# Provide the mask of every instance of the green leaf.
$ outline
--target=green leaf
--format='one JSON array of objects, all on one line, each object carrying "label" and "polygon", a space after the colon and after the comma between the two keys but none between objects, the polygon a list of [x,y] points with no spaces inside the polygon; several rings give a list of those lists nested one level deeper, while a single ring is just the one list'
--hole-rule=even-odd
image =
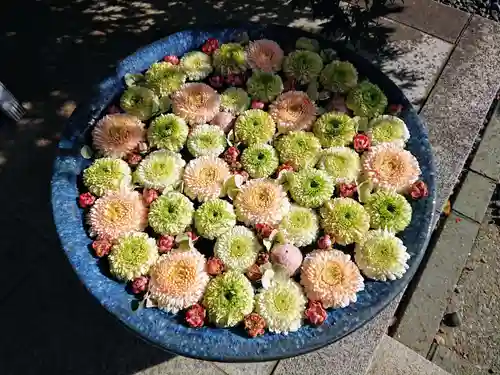
[{"label": "green leaf", "polygon": [[231,129],[228,133],[226,138],[227,140],[227,142],[230,147],[234,145],[235,140],[235,136],[234,129]]},{"label": "green leaf", "polygon": [[127,73],[126,75],[125,73],[124,80],[127,87],[128,87],[140,85],[144,80],[144,76],[141,74],[135,74]]},{"label": "green leaf", "polygon": [[86,159],[91,159],[93,155],[93,152],[90,146],[84,145],[81,149],[80,154],[81,152],[82,157]]},{"label": "green leaf", "polygon": [[131,307],[132,311],[136,311],[141,308],[141,301],[136,299],[135,299],[131,301]]},{"label": "green leaf", "polygon": [[171,101],[169,97],[168,96],[164,96],[159,98],[159,110],[161,113],[165,113],[170,110],[171,105]]},{"label": "green leaf", "polygon": [[373,189],[373,185],[371,181],[370,180],[366,180],[359,184],[358,185],[358,193],[359,199],[361,203],[366,203],[369,198],[371,197],[371,193]]},{"label": "green leaf", "polygon": [[307,90],[307,94],[311,100],[316,101],[318,100],[319,96],[318,88],[319,86],[317,80],[312,80],[309,84]]},{"label": "green leaf", "polygon": [[366,132],[368,129],[368,125],[369,121],[367,117],[364,117],[356,116],[352,119],[356,122],[356,131],[359,132]]}]

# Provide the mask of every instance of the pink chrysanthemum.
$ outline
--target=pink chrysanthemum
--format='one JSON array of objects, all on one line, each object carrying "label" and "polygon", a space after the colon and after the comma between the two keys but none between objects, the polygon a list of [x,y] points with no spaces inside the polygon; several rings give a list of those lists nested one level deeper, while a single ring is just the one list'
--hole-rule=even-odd
[{"label": "pink chrysanthemum", "polygon": [[210,278],[205,270],[206,266],[205,256],[193,249],[188,251],[182,250],[175,250],[161,256],[156,263],[151,268],[149,272],[150,276],[149,287],[150,298],[160,308],[170,312],[175,313],[196,303],[201,299]]},{"label": "pink chrysanthemum", "polygon": [[247,225],[266,224],[273,225],[279,223],[290,210],[290,203],[282,186],[269,179],[253,179],[242,186],[234,201],[235,211],[238,219]]},{"label": "pink chrysanthemum", "polygon": [[225,182],[231,175],[229,167],[222,159],[212,156],[204,156],[199,158],[194,159],[189,162],[185,169],[183,178],[184,186],[184,193],[193,200],[197,199],[202,202],[211,199],[217,198],[222,196],[223,187]]},{"label": "pink chrysanthemum", "polygon": [[280,133],[287,133],[291,131],[306,130],[310,129],[315,119],[316,113],[316,107],[305,92],[297,91],[289,91],[277,97],[276,101],[271,104],[269,113],[276,123]]},{"label": "pink chrysanthemum", "polygon": [[141,231],[145,229],[148,223],[147,216],[147,209],[140,194],[136,191],[130,191],[122,189],[121,191],[110,191],[96,201],[89,212],[88,221],[90,225],[90,233],[93,235],[113,240],[124,234],[135,231]]},{"label": "pink chrysanthemum", "polygon": [[301,282],[307,296],[310,300],[321,302],[325,308],[334,308],[345,307],[352,303],[356,302],[357,298],[356,293],[364,289],[364,282],[359,270],[355,263],[350,260],[350,256],[338,250],[315,250],[306,257],[302,265],[301,278]]},{"label": "pink chrysanthemum", "polygon": [[273,73],[280,70],[284,56],[284,52],[278,44],[271,40],[263,39],[250,42],[247,48],[247,57],[248,63],[253,70],[260,70],[269,73]]},{"label": "pink chrysanthemum", "polygon": [[111,114],[105,116],[97,123],[92,132],[93,142],[94,147],[106,157],[110,157],[121,158],[134,149],[140,142],[144,140],[144,125],[137,117],[126,114]]},{"label": "pink chrysanthemum", "polygon": [[211,121],[219,111],[220,103],[220,97],[218,93],[208,85],[201,83],[186,83],[180,89],[172,95],[172,107],[173,113],[184,119],[184,120],[190,124],[204,124]]},{"label": "pink chrysanthemum", "polygon": [[363,169],[365,174],[373,183],[377,187],[382,189],[393,190],[397,192],[401,192],[409,188],[418,178],[421,172],[418,162],[414,156],[409,151],[402,149],[397,145],[390,143],[384,143],[377,146],[373,147],[367,152],[363,154],[362,159]]}]

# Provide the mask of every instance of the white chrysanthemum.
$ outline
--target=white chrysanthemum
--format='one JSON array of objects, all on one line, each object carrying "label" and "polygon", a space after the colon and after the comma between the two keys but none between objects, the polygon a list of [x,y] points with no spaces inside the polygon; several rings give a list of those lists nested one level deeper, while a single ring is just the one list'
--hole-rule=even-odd
[{"label": "white chrysanthemum", "polygon": [[410,137],[409,131],[404,121],[395,116],[389,115],[383,115],[377,117],[370,121],[369,125],[369,129],[367,133],[373,146],[381,143],[389,142],[403,147]]},{"label": "white chrysanthemum", "polygon": [[224,152],[227,143],[226,141],[226,137],[222,129],[219,126],[203,124],[195,127],[189,135],[187,139],[187,147],[189,151],[194,157],[207,156],[218,156]]},{"label": "white chrysanthemum", "polygon": [[400,279],[409,267],[406,262],[410,257],[402,241],[389,232],[384,230],[372,230],[367,233],[361,243],[356,244],[355,255],[355,260],[362,272],[369,278],[382,281]]},{"label": "white chrysanthemum", "polygon": [[194,249],[188,251],[182,250],[174,250],[160,257],[156,263],[151,268],[150,273],[149,289],[150,297],[157,305],[161,309],[174,313],[186,308],[200,301],[203,295],[210,278],[205,270],[206,263],[203,255]]},{"label": "white chrysanthemum", "polygon": [[166,150],[159,150],[153,152],[141,161],[135,172],[136,181],[144,187],[161,191],[168,191],[173,190],[176,185],[178,185],[182,178],[183,173],[183,169],[186,163],[179,154]]},{"label": "white chrysanthemum", "polygon": [[249,229],[243,226],[235,226],[229,231],[222,235],[218,238],[214,247],[214,255],[221,259],[227,269],[232,269],[238,271],[244,272],[255,263],[259,252],[262,248],[255,234]]},{"label": "white chrysanthemum", "polygon": [[223,188],[225,181],[232,175],[226,162],[219,158],[212,156],[204,156],[199,158],[191,160],[185,168],[183,181],[184,183],[184,193],[193,200],[197,199],[202,202],[212,199],[220,197],[223,195]]},{"label": "white chrysanthemum", "polygon": [[361,171],[361,162],[358,154],[353,149],[346,147],[334,147],[324,150],[318,164],[318,168],[326,171],[334,180],[335,184],[346,183],[351,183],[356,182]]},{"label": "white chrysanthemum", "polygon": [[283,219],[279,225],[280,236],[287,242],[299,247],[306,246],[314,242],[317,236],[319,227],[319,222],[318,217],[314,210],[296,205],[292,204],[289,212]]},{"label": "white chrysanthemum", "polygon": [[199,81],[205,79],[213,70],[211,62],[211,57],[203,52],[197,51],[192,51],[187,53],[181,58],[180,63],[181,68],[187,76],[189,80],[194,81]]}]

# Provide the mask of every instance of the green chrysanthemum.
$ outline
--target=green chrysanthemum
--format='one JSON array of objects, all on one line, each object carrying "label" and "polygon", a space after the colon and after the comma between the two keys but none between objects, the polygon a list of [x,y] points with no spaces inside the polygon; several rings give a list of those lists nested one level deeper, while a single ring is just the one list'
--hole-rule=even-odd
[{"label": "green chrysanthemum", "polygon": [[147,273],[150,267],[154,264],[158,257],[158,251],[155,240],[148,237],[147,233],[139,232],[134,232],[126,235],[119,238],[112,248],[109,257],[110,270],[113,275],[120,280],[128,281]]},{"label": "green chrysanthemum", "polygon": [[180,63],[181,68],[187,76],[189,80],[194,81],[199,81],[204,79],[212,73],[213,69],[210,56],[202,52],[198,51],[192,51],[187,53],[181,58]]},{"label": "green chrysanthemum", "polygon": [[403,146],[410,137],[410,134],[404,121],[395,116],[387,115],[383,115],[373,119],[369,124],[369,128],[368,135],[370,138],[372,145],[375,145],[386,142],[395,143]]},{"label": "green chrysanthemum", "polygon": [[230,87],[224,91],[221,95],[221,110],[232,113],[238,115],[242,113],[247,110],[250,106],[250,98],[247,92],[243,89],[234,87]]},{"label": "green chrysanthemum", "polygon": [[166,150],[159,150],[151,153],[144,159],[140,163],[135,172],[134,179],[139,185],[149,188],[166,192],[174,189],[182,179],[183,170],[186,163],[179,154]]},{"label": "green chrysanthemum", "polygon": [[333,147],[323,151],[322,155],[318,163],[318,168],[326,171],[333,179],[336,184],[345,183],[352,183],[356,181],[361,171],[361,163],[359,155],[353,149],[346,147]]},{"label": "green chrysanthemum", "polygon": [[325,204],[320,210],[321,220],[321,224],[326,233],[333,237],[338,244],[347,245],[356,242],[360,242],[369,229],[370,223],[370,218],[363,206],[352,198],[335,198],[325,203]]},{"label": "green chrysanthemum", "polygon": [[150,118],[160,110],[160,103],[156,94],[151,90],[145,87],[135,86],[127,88],[120,98],[120,107],[126,112],[138,118],[143,121],[147,120]]},{"label": "green chrysanthemum", "polygon": [[91,193],[97,196],[103,196],[108,191],[118,191],[122,187],[127,187],[131,186],[131,179],[132,181],[131,171],[127,163],[121,159],[105,158],[95,159],[92,165],[87,168],[83,173],[83,183]]},{"label": "green chrysanthemum", "polygon": [[262,248],[259,241],[254,233],[249,229],[243,226],[236,226],[218,238],[214,247],[214,255],[220,259],[228,269],[244,272],[255,263],[259,252]]},{"label": "green chrysanthemum", "polygon": [[283,69],[287,77],[297,80],[300,84],[306,84],[317,78],[323,68],[323,62],[321,57],[317,53],[305,50],[291,52],[285,59],[283,65]]},{"label": "green chrysanthemum", "polygon": [[275,133],[276,127],[275,123],[269,114],[259,109],[252,109],[244,111],[237,119],[234,127],[236,139],[247,145],[266,143],[270,141]]},{"label": "green chrysanthemum", "polygon": [[179,152],[183,147],[186,141],[189,132],[189,128],[183,119],[173,114],[165,114],[157,117],[152,121],[148,130],[148,140],[151,146],[159,148],[163,148],[173,152]]},{"label": "green chrysanthemum", "polygon": [[255,296],[255,302],[256,312],[261,315],[264,319],[270,332],[287,334],[289,332],[297,331],[301,326],[307,300],[304,295],[303,291],[299,284],[289,279],[273,281],[269,288],[263,289]]},{"label": "green chrysanthemum", "polygon": [[279,165],[279,160],[277,152],[273,147],[267,144],[263,144],[257,145],[257,144],[249,147],[242,152],[241,161],[243,167],[249,174],[253,178],[263,178],[268,177],[275,172]]},{"label": "green chrysanthemum", "polygon": [[158,96],[167,96],[180,89],[182,85],[186,82],[187,76],[180,68],[178,65],[174,65],[168,62],[158,62],[152,64],[150,68],[145,72],[146,83]]},{"label": "green chrysanthemum", "polygon": [[411,206],[404,196],[390,191],[380,190],[371,195],[364,207],[370,216],[371,227],[377,229],[384,229],[396,233],[404,230],[411,223],[412,210]]},{"label": "green chrysanthemum", "polygon": [[253,99],[259,100],[263,102],[269,102],[273,100],[282,92],[284,88],[282,80],[280,76],[276,74],[259,71],[254,71],[252,75],[248,80],[246,84],[248,92]]},{"label": "green chrysanthemum", "polygon": [[319,224],[318,218],[314,210],[293,204],[288,214],[284,217],[279,226],[280,237],[286,242],[298,247],[307,246],[314,242],[318,234]]},{"label": "green chrysanthemum", "polygon": [[224,152],[227,143],[225,134],[221,128],[217,126],[204,124],[202,125],[196,126],[188,137],[187,142],[187,147],[189,151],[194,157],[207,156],[218,156]]},{"label": "green chrysanthemum", "polygon": [[367,81],[365,81],[360,83],[353,89],[349,92],[346,101],[347,107],[353,111],[356,116],[372,118],[383,114],[388,103],[386,96],[384,94],[379,87]]},{"label": "green chrysanthemum", "polygon": [[231,74],[236,74],[244,72],[247,68],[247,59],[244,47],[237,43],[227,43],[222,45],[213,53],[213,64],[218,72],[225,76]]},{"label": "green chrysanthemum", "polygon": [[320,81],[324,88],[333,92],[346,93],[357,85],[358,75],[357,71],[353,65],[346,61],[340,61],[336,60],[325,66],[320,75]]},{"label": "green chrysanthemum", "polygon": [[323,147],[328,147],[345,146],[351,143],[356,133],[356,122],[346,114],[337,112],[328,112],[319,117],[314,124],[313,131]]},{"label": "green chrysanthemum", "polygon": [[361,243],[356,244],[355,255],[355,260],[362,273],[369,278],[382,281],[393,280],[401,278],[409,267],[406,262],[410,257],[402,241],[389,232],[381,230],[375,230],[367,232],[364,239]]},{"label": "green chrysanthemum", "polygon": [[177,235],[183,233],[189,225],[191,225],[193,219],[194,207],[192,202],[185,196],[178,192],[172,191],[162,195],[151,204],[148,215],[149,226],[157,233],[163,235]]},{"label": "green chrysanthemum", "polygon": [[219,199],[213,199],[202,204],[196,211],[194,215],[194,222],[198,234],[208,239],[212,240],[220,236],[228,231],[236,225],[236,216],[233,207],[229,202]]},{"label": "green chrysanthemum", "polygon": [[310,208],[315,208],[320,206],[328,200],[333,195],[334,189],[334,184],[332,179],[326,172],[319,170],[310,168],[306,168],[291,175],[289,182],[290,193],[293,200],[302,206]]},{"label": "green chrysanthemum", "polygon": [[225,327],[233,327],[243,320],[245,316],[252,312],[254,303],[254,293],[253,288],[249,280],[241,273],[234,271],[228,271],[211,280],[208,285],[204,295],[203,304],[207,310],[209,320],[218,326]]},{"label": "green chrysanthemum", "polygon": [[296,169],[299,169],[313,166],[317,163],[321,149],[321,145],[318,139],[314,135],[313,133],[301,131],[293,131],[278,138],[274,145],[279,154],[280,160],[283,163],[288,163]]},{"label": "green chrysanthemum", "polygon": [[319,42],[317,40],[303,37],[299,37],[301,38],[297,39],[295,47],[299,50],[306,50],[314,52],[319,52],[320,48]]}]

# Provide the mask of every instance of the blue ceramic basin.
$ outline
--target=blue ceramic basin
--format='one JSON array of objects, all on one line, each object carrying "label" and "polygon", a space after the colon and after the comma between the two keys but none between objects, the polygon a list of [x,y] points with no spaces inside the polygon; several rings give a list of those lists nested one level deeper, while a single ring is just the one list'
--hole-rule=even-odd
[{"label": "blue ceramic basin", "polygon": [[131,310],[133,297],[125,292],[124,285],[114,281],[102,273],[89,248],[91,241],[84,228],[82,211],[77,204],[78,191],[77,178],[88,162],[79,154],[88,130],[109,104],[119,96],[124,89],[123,77],[127,73],[139,73],[166,55],[181,55],[200,46],[210,36],[225,42],[231,40],[236,33],[247,31],[252,39],[266,38],[275,40],[286,50],[292,49],[295,41],[299,36],[317,37],[296,29],[277,26],[245,25],[238,28],[217,28],[210,30],[188,30],[177,33],[141,49],[118,64],[115,74],[99,84],[90,102],[77,108],[68,123],[59,146],[59,152],[55,161],[52,183],[52,206],[57,230],[64,250],[75,271],[90,293],[112,314],[133,331],[151,343],[173,353],[205,360],[233,362],[264,361],[290,357],[315,350],[334,342],[351,333],[376,316],[408,283],[416,271],[428,243],[434,213],[435,193],[434,165],[425,127],[415,111],[398,87],[387,77],[367,61],[341,46],[322,41],[322,48],[332,47],[336,49],[341,59],[351,61],[361,74],[380,86],[389,99],[389,103],[401,103],[404,107],[402,115],[411,133],[408,149],[417,157],[421,167],[424,181],[428,184],[430,195],[428,199],[412,202],[414,212],[412,223],[401,236],[411,255],[408,271],[402,279],[392,282],[366,281],[365,291],[358,293],[358,301],[346,308],[329,311],[327,322],[318,328],[305,326],[298,331],[287,335],[268,334],[254,339],[247,338],[239,329],[189,328],[182,324],[177,316],[154,309]]}]

